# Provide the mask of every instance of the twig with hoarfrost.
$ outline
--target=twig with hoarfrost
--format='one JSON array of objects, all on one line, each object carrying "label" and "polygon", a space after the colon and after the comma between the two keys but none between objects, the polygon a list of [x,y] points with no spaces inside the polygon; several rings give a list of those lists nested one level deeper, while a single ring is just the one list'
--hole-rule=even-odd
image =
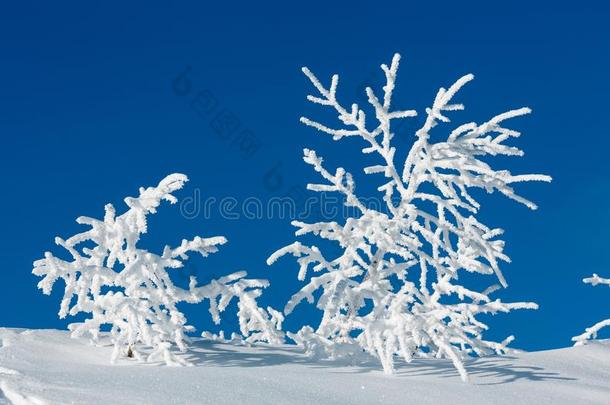
[{"label": "twig with hoarfrost", "polygon": [[[287,315],[303,300],[313,303],[323,312],[320,324],[314,329],[307,325],[298,333],[288,335],[310,352],[335,358],[363,350],[378,358],[387,374],[393,372],[395,356],[399,356],[408,361],[416,357],[444,357],[450,359],[464,380],[468,377],[463,364],[463,356],[505,352],[512,336],[499,343],[484,340],[482,334],[488,327],[476,317],[481,314],[494,314],[515,309],[536,309],[537,305],[529,302],[507,303],[491,299],[489,295],[500,286],[508,286],[499,264],[510,260],[504,252],[503,229],[486,226],[476,218],[481,205],[470,190],[477,189],[500,193],[532,209],[537,206],[514,191],[514,183],[552,180],[549,176],[533,174],[515,175],[507,170],[496,170],[483,159],[489,155],[522,156],[523,151],[505,142],[520,136],[519,132],[506,127],[506,121],[531,113],[528,108],[519,108],[500,114],[481,124],[471,122],[457,127],[443,137],[436,128],[450,122],[449,113],[464,109],[464,105],[452,102],[459,90],[474,77],[466,74],[447,89],[440,88],[431,106],[425,110],[426,121],[414,134],[414,143],[401,164],[397,164],[393,121],[417,116],[416,110],[391,108],[400,59],[396,53],[390,65],[381,65],[386,81],[381,94],[365,88],[373,119],[357,104],[346,107],[337,99],[338,75],[332,75],[328,89],[307,67],[302,70],[319,94],[306,97],[313,103],[332,109],[339,119],[336,128],[302,116],[301,122],[339,141],[345,138],[359,138],[365,143],[362,153],[376,155],[380,163],[363,168],[366,175],[380,175],[382,180],[377,189],[382,194],[386,207],[381,210],[370,209],[357,197],[354,177],[341,167],[333,171],[326,168],[322,158],[314,150],[304,149],[304,161],[322,176],[323,184],[308,184],[308,189],[319,192],[338,192],[345,197],[345,205],[356,208],[357,214],[340,223],[334,221],[313,223],[294,221],[297,236],[311,234],[337,243],[342,251],[337,257],[325,257],[316,246],[306,246],[297,241],[269,256],[268,265],[287,254],[295,255],[300,266],[298,278],[307,283],[285,306]],[[464,272],[495,275],[499,284],[481,292],[458,284],[458,275]]]},{"label": "twig with hoarfrost", "polygon": [[66,249],[73,259],[65,260],[46,251],[43,259],[35,261],[33,273],[43,279],[37,284],[44,294],[50,294],[56,282],[61,278],[65,283],[64,295],[60,306],[59,317],[63,318],[81,313],[89,314],[89,319],[68,325],[73,337],[88,335],[96,342],[104,326],[108,324],[114,348],[112,355],[113,362],[122,356],[133,357],[145,361],[163,361],[169,365],[182,365],[187,363],[171,351],[173,345],[183,352],[187,350],[188,338],[185,333],[195,331],[177,305],[182,302],[194,304],[208,299],[210,313],[215,323],[220,323],[220,314],[234,298],[238,300],[240,329],[248,341],[264,341],[280,344],[283,340],[281,329],[282,315],[270,308],[266,311],[256,305],[256,299],[268,284],[266,280],[246,279],[246,272],[236,272],[212,281],[208,285],[198,286],[196,277],[191,277],[188,288],[180,288],[173,283],[167,270],[181,268],[191,251],[205,256],[218,251],[218,247],[227,241],[221,236],[183,240],[177,248],[166,246],[160,255],[142,249],[137,246],[142,234],[147,232],[147,215],[154,214],[163,200],[173,203],[177,201],[172,193],[182,188],[188,178],[181,174],[173,174],[163,179],[156,187],[140,188],[138,198],[128,197],[124,200],[129,209],[118,217],[112,204],[106,205],[103,220],[80,216],[76,221],[91,228],[66,240],[56,237],[56,243]]}]

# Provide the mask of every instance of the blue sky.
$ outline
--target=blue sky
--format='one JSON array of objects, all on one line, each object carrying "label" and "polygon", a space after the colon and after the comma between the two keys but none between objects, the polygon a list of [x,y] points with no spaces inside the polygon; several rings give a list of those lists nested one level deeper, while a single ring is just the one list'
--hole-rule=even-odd
[{"label": "blue sky", "polygon": [[[519,190],[541,206],[536,213],[498,196],[486,197],[482,216],[492,225],[506,228],[507,251],[514,261],[502,268],[511,287],[499,294],[504,300],[531,300],[540,304],[540,310],[501,315],[491,320],[490,339],[516,334],[515,346],[532,350],[570,345],[570,337],[609,314],[609,288],[585,286],[580,280],[594,272],[610,275],[608,244],[610,240],[610,174],[607,105],[610,40],[607,24],[608,7],[581,0],[568,7],[554,3],[531,5],[525,2],[423,5],[419,2],[312,2],[302,3],[191,3],[149,2],[138,4],[65,2],[54,4],[24,2],[3,5],[0,16],[0,131],[4,143],[0,150],[0,169],[3,175],[0,293],[2,326],[64,328],[68,322],[57,320],[58,294],[50,298],[38,293],[30,264],[53,246],[55,235],[67,237],[80,230],[74,219],[80,215],[102,217],[105,202],[122,208],[122,197],[136,194],[138,186],[152,185],[171,172],[185,172],[192,180],[178,196],[203,201],[207,198],[234,198],[240,203],[251,197],[264,201],[295,192],[317,177],[301,160],[302,147],[314,147],[332,166],[341,165],[356,173],[362,166],[356,141],[336,143],[297,122],[300,115],[323,119],[329,116],[304,100],[311,88],[299,69],[306,64],[322,79],[341,72],[340,97],[349,102],[360,94],[363,83],[380,83],[379,63],[389,63],[394,51],[403,55],[396,97],[397,107],[422,110],[431,103],[437,89],[472,71],[477,78],[459,95],[467,110],[454,115],[456,122],[485,119],[499,112],[526,105],[533,109],[533,114],[514,123],[524,133],[516,144],[526,151],[526,157],[499,162],[514,171],[546,173],[554,177],[554,183],[525,185]],[[230,243],[208,260],[194,260],[190,270],[202,279],[240,269],[273,280],[263,301],[280,308],[299,287],[296,264],[287,258],[268,268],[264,261],[271,252],[293,240],[293,230],[287,219],[231,219],[183,206],[162,208],[150,223],[150,234],[142,241],[153,249],[195,235],[225,235]],[[185,308],[192,323],[201,329],[209,326],[205,305]],[[316,314],[305,306],[289,317],[286,326],[292,330]],[[230,117],[237,130],[231,135],[214,120],[219,114]],[[408,124],[397,148],[404,151],[412,140]],[[255,142],[258,148],[245,148],[237,134]],[[229,315],[227,329],[236,324]]]}]

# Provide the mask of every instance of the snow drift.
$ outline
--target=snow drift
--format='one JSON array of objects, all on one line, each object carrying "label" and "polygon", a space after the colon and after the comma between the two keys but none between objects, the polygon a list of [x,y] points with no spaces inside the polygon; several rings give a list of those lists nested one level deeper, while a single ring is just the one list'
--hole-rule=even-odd
[{"label": "snow drift", "polygon": [[293,346],[243,346],[200,339],[194,341],[189,352],[183,355],[192,363],[193,367],[165,367],[161,363],[139,363],[135,360],[121,359],[114,366],[107,361],[113,349],[111,342],[93,348],[86,339],[71,339],[67,331],[45,330],[0,329],[0,403],[15,404],[86,404],[109,403],[134,404],[265,404],[343,404],[350,403],[475,404],[610,404],[610,341],[589,343],[583,346],[499,357],[493,356],[465,361],[472,383],[464,384],[449,360],[419,359],[398,368],[396,375],[388,376],[380,370],[376,361],[349,366],[331,361],[313,362],[301,353],[303,349]]}]

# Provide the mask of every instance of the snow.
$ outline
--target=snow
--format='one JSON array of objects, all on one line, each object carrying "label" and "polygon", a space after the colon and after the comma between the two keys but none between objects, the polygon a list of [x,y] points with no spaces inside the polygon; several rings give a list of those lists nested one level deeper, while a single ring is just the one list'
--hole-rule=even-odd
[{"label": "snow", "polygon": [[582,346],[501,357],[488,357],[465,361],[472,381],[464,384],[449,360],[417,359],[409,365],[399,364],[395,375],[385,375],[374,361],[353,366],[327,361],[314,362],[302,354],[302,350],[294,346],[261,346],[249,347],[199,339],[195,339],[186,355],[194,365],[190,367],[170,367],[157,363],[142,363],[129,359],[121,359],[114,365],[109,363],[112,346],[109,339],[106,345],[92,346],[83,338],[71,339],[67,331],[10,329],[2,328],[0,332],[0,404],[85,404],[108,403],[135,404],[258,404],[263,403],[286,404],[406,403],[423,404],[520,404],[524,403],[549,404],[610,404],[610,341],[594,341]]}]

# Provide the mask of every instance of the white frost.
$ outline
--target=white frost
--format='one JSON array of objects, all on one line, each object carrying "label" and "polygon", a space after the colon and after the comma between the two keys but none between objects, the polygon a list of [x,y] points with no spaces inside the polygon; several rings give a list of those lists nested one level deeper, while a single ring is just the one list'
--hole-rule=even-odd
[{"label": "white frost", "polygon": [[348,137],[359,137],[365,142],[363,154],[376,154],[380,163],[363,169],[365,174],[381,174],[384,180],[378,188],[387,206],[383,211],[370,209],[356,196],[353,176],[342,168],[331,171],[325,168],[322,158],[314,150],[304,149],[304,159],[325,181],[321,184],[309,184],[308,189],[320,192],[340,192],[345,198],[345,204],[356,209],[358,213],[341,224],[334,222],[307,223],[294,221],[297,236],[310,233],[339,244],[342,249],[341,256],[328,258],[315,246],[305,246],[299,242],[283,247],[268,258],[269,265],[285,254],[295,255],[300,266],[298,279],[308,283],[285,305],[287,315],[302,300],[314,302],[314,293],[321,289],[322,293],[316,304],[323,312],[322,319],[315,331],[307,326],[290,338],[305,346],[310,354],[324,354],[333,358],[349,356],[362,349],[378,358],[387,374],[393,372],[396,355],[409,361],[417,357],[442,357],[450,359],[465,381],[467,376],[463,361],[465,356],[504,352],[512,336],[499,343],[483,340],[482,334],[488,327],[476,318],[477,314],[505,312],[515,309],[535,309],[538,305],[528,302],[506,303],[488,297],[498,286],[494,285],[481,293],[456,283],[461,271],[496,276],[501,287],[508,285],[498,263],[510,261],[504,250],[504,241],[498,238],[504,231],[482,224],[477,217],[480,205],[469,190],[478,188],[491,192],[496,191],[534,210],[536,205],[516,193],[513,188],[514,183],[530,181],[552,181],[549,176],[535,174],[515,175],[507,170],[496,170],[482,159],[489,155],[521,156],[523,151],[505,142],[521,134],[504,126],[506,121],[530,113],[529,108],[520,108],[500,114],[481,124],[472,122],[459,126],[437,141],[443,135],[431,133],[440,125],[449,122],[448,113],[465,108],[452,100],[461,87],[473,79],[472,75],[463,76],[447,89],[441,88],[426,113],[425,123],[415,134],[414,142],[402,165],[397,166],[392,121],[417,116],[415,110],[391,110],[391,104],[400,58],[397,53],[389,66],[381,65],[386,81],[381,98],[370,87],[365,90],[374,113],[375,125],[371,127],[367,113],[356,104],[345,108],[337,99],[338,76],[334,75],[327,89],[307,67],[302,69],[320,95],[309,95],[307,100],[333,109],[341,125],[334,128],[304,117],[301,122],[333,137],[335,141]]},{"label": "white frost", "polygon": [[[573,337],[571,340],[575,342],[575,346],[583,345],[588,340],[597,338],[597,334],[601,329],[605,327],[610,326],[610,318],[601,321],[588,328],[586,328],[585,332],[580,335]],[[610,279],[600,277],[596,274],[593,274],[592,277],[583,279],[583,282],[594,286],[599,285],[606,285],[610,286]]]},{"label": "white frost", "polygon": [[66,240],[56,237],[56,243],[66,249],[73,258],[69,262],[46,252],[44,258],[34,262],[33,274],[43,277],[37,286],[46,294],[50,294],[56,281],[61,279],[66,283],[59,313],[60,318],[86,313],[91,316],[84,321],[68,325],[73,337],[89,334],[93,341],[97,341],[102,327],[109,324],[114,347],[112,362],[122,356],[133,357],[145,361],[161,360],[170,365],[182,365],[187,363],[170,351],[174,344],[183,353],[187,348],[188,339],[186,333],[194,330],[177,306],[180,302],[195,304],[208,299],[210,313],[215,323],[220,323],[220,314],[235,297],[238,301],[240,329],[248,341],[283,342],[283,334],[280,330],[282,318],[276,311],[259,308],[255,300],[269,283],[265,280],[246,279],[247,272],[237,272],[211,281],[208,285],[198,286],[195,278],[191,277],[188,289],[177,287],[172,281],[167,270],[181,268],[189,253],[195,252],[205,256],[218,251],[218,246],[227,242],[223,236],[207,238],[196,237],[191,240],[183,240],[177,248],[166,246],[160,256],[137,247],[141,235],[147,232],[147,215],[155,213],[162,200],[176,203],[173,192],[182,188],[188,178],[182,174],[173,174],[163,179],[156,187],[140,188],[138,198],[128,197],[124,200],[129,209],[118,217],[112,204],[106,205],[103,220],[80,216],[76,221],[91,228]]}]

